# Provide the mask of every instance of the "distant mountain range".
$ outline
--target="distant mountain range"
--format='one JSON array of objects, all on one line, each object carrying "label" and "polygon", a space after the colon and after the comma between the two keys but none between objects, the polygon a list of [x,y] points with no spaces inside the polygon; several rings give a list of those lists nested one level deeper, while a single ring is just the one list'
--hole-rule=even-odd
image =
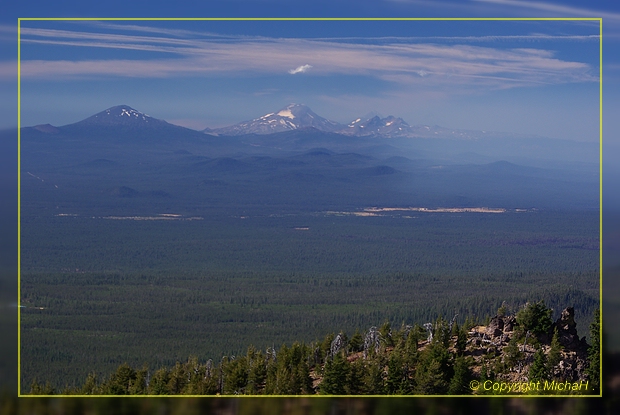
[{"label": "distant mountain range", "polygon": [[315,129],[322,132],[335,133],[348,136],[387,138],[418,138],[423,137],[473,139],[489,135],[483,131],[474,131],[458,130],[426,125],[411,126],[401,118],[390,116],[383,118],[377,115],[358,118],[345,125],[322,117],[318,115],[305,105],[293,103],[279,110],[248,121],[244,121],[231,126],[213,129],[207,128],[202,132],[213,135],[233,136],[253,134],[262,135],[304,129]]},{"label": "distant mountain range", "polygon": [[323,118],[303,104],[291,104],[279,110],[229,127],[199,131],[172,124],[145,114],[127,105],[114,106],[78,122],[58,127],[46,124],[23,128],[22,143],[46,142],[53,139],[57,146],[63,142],[71,152],[82,146],[90,148],[114,143],[128,148],[132,146],[165,149],[187,150],[196,146],[209,150],[209,154],[236,157],[241,154],[274,155],[325,148],[338,152],[354,152],[384,157],[403,156],[412,159],[432,159],[442,163],[487,163],[503,160],[518,164],[539,167],[568,167],[564,163],[572,163],[571,168],[581,169],[581,163],[598,164],[599,152],[598,143],[556,139],[518,134],[463,130],[423,125],[411,126],[402,119],[393,116],[383,117],[373,114],[358,118],[345,125]]},{"label": "distant mountain range", "polygon": [[345,125],[322,117],[303,104],[291,104],[277,111],[268,113],[260,117],[222,128],[208,128],[198,131],[176,125],[150,116],[127,105],[114,106],[78,122],[59,127],[48,124],[43,124],[25,128],[46,134],[75,133],[95,128],[104,129],[121,129],[135,133],[159,131],[177,135],[192,135],[197,132],[212,136],[233,137],[251,135],[268,135],[287,132],[330,133],[350,137],[383,138],[434,138],[468,140],[472,141],[497,138],[508,139],[549,140],[543,137],[502,132],[494,132],[454,129],[437,126],[421,125],[412,126],[402,119],[391,115],[383,118],[373,114],[355,119]]},{"label": "distant mountain range", "polygon": [[322,132],[336,133],[349,136],[372,136],[388,138],[395,137],[412,137],[421,136],[418,132],[419,128],[410,127],[402,118],[391,116],[384,118],[377,116],[366,118],[358,118],[346,125],[319,116],[308,107],[302,104],[291,104],[279,110],[249,121],[245,121],[231,126],[215,129],[205,129],[204,133],[217,135],[232,136],[252,134],[267,134],[313,128]]}]

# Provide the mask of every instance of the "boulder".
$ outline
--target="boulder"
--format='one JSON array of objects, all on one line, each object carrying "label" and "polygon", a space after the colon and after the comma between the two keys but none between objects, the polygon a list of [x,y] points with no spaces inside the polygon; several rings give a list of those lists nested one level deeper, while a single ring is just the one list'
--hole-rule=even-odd
[{"label": "boulder", "polygon": [[503,334],[504,322],[502,318],[497,316],[494,316],[490,321],[488,325],[486,330],[486,334],[492,338],[494,338],[502,335]]},{"label": "boulder", "polygon": [[516,319],[514,315],[510,315],[512,316],[507,316],[503,318],[504,326],[503,331],[506,332],[511,332],[513,331],[516,324]]}]

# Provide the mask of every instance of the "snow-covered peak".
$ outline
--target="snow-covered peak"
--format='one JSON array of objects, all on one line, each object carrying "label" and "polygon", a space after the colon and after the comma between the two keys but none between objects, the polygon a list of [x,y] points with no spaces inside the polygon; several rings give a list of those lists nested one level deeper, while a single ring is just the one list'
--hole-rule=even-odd
[{"label": "snow-covered peak", "polygon": [[368,116],[358,118],[348,124],[346,129],[340,132],[347,135],[366,136],[393,137],[400,137],[405,136],[411,133],[411,128],[402,118],[398,118],[390,115],[390,116],[383,118],[375,113],[369,113]]},{"label": "snow-covered peak", "polygon": [[275,112],[272,112],[249,121],[245,121],[235,125],[214,130],[217,134],[224,135],[263,134],[268,134],[306,128],[314,128],[321,131],[336,131],[344,127],[336,122],[323,118],[316,114],[308,107],[302,104],[291,103],[285,107]]},{"label": "snow-covered peak", "polygon": [[164,121],[154,118],[127,105],[117,105],[102,111],[80,122],[80,123],[92,125],[111,126],[119,126],[132,127],[149,126],[149,128],[155,128],[170,125]]},{"label": "snow-covered peak", "polygon": [[129,117],[141,117],[144,119],[149,116],[146,114],[144,114],[140,112],[130,108],[123,108],[122,107],[120,116],[124,116],[125,115]]},{"label": "snow-covered peak", "polygon": [[361,118],[357,118],[357,119],[351,122],[348,126],[348,127],[353,128],[357,125],[355,124],[357,124],[362,121]]},{"label": "snow-covered peak", "polygon": [[295,118],[295,116],[291,111],[291,110],[287,108],[278,112],[277,115],[288,118],[293,119]]},{"label": "snow-covered peak", "polygon": [[130,119],[140,119],[146,121],[152,117],[146,114],[136,110],[129,106],[125,105],[119,105],[107,109],[102,112],[95,115],[96,118],[109,116],[116,117],[126,117]]}]

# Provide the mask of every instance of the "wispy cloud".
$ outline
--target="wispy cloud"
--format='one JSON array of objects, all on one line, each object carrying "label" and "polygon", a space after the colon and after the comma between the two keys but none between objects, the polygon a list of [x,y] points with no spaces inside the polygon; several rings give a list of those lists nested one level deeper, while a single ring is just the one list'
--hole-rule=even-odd
[{"label": "wispy cloud", "polygon": [[18,71],[18,64],[16,60],[14,61],[6,61],[0,62],[0,81],[8,81],[6,80],[14,81],[17,79]]},{"label": "wispy cloud", "polygon": [[501,6],[505,6],[514,10],[516,8],[527,10],[535,10],[553,13],[555,17],[565,16],[578,17],[591,17],[602,18],[620,21],[620,13],[616,12],[606,11],[589,8],[575,7],[570,5],[547,2],[515,0],[471,0],[475,2],[493,4]]},{"label": "wispy cloud", "polygon": [[306,73],[310,68],[311,70],[312,66],[308,64],[306,64],[290,70],[287,72],[290,74]]},{"label": "wispy cloud", "polygon": [[[590,2],[594,7],[590,8],[573,6],[560,1],[556,2],[528,0],[471,0],[467,1],[453,0],[385,0],[389,2],[414,6],[424,9],[429,16],[435,17],[436,13],[431,12],[442,11],[442,16],[448,11],[461,17],[471,16],[480,17],[488,16],[497,17],[573,17],[582,18],[587,17],[602,18],[606,20],[620,21],[620,14],[615,9],[613,2]],[[532,15],[533,10],[536,14]]]},{"label": "wispy cloud", "polygon": [[[438,42],[439,38],[429,41],[395,37],[383,38],[365,38],[366,42],[353,41],[354,38],[329,38],[315,39],[236,36],[207,33],[199,36],[194,32],[132,26],[113,25],[115,30],[120,26],[129,31],[140,31],[140,35],[35,28],[27,27],[21,31],[24,44],[43,44],[89,48],[101,48],[149,52],[148,58],[140,59],[140,53],[133,59],[22,60],[22,79],[65,79],[75,77],[149,77],[153,78],[189,76],[238,76],[242,74],[300,74],[310,70],[322,75],[337,74],[370,76],[391,82],[413,84],[422,82],[426,85],[480,85],[500,89],[525,85],[554,84],[598,81],[597,69],[586,63],[558,58],[554,51],[539,47],[512,48],[472,45],[462,41]],[[551,40],[554,36],[543,34],[516,36],[512,41],[528,38]],[[307,64],[299,66],[299,61],[320,62],[320,66]],[[578,36],[578,40],[592,40],[595,35]],[[491,42],[503,37],[495,36],[483,40]]]}]

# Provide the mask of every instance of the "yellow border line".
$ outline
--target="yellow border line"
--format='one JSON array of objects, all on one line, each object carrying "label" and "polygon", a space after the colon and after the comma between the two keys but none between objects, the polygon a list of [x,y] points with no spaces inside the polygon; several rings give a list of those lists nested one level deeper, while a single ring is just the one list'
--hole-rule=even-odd
[{"label": "yellow border line", "polygon": [[17,382],[18,388],[18,395],[21,396],[21,30],[21,22],[18,18],[17,29],[18,29],[17,38],[18,42],[17,47],[17,101],[18,106],[17,111],[18,118],[17,123],[18,124],[17,135],[18,140],[17,145],[18,154],[17,167],[18,186],[17,193],[17,216],[18,220],[17,227],[18,247],[17,254],[18,294],[17,298],[18,318],[17,336],[18,338],[18,378]]},{"label": "yellow border line", "polygon": [[503,18],[499,17],[491,18],[418,18],[414,17],[406,18],[324,18],[319,17],[311,18],[290,17],[282,18],[269,17],[257,18],[247,18],[225,17],[215,18],[211,17],[169,18],[98,18],[94,17],[78,18],[22,18],[19,20],[28,21],[599,21],[603,19],[594,17],[574,18]]},{"label": "yellow border line", "polygon": [[600,274],[599,283],[599,354],[600,358],[599,377],[599,396],[602,397],[603,381],[602,372],[603,374],[603,317],[603,227],[603,23],[601,17],[599,25],[599,29],[600,33],[599,38],[599,128],[599,166],[600,170],[599,179],[599,269]]},{"label": "yellow border line", "polygon": [[[279,398],[287,397],[304,398],[374,398],[378,397],[407,398],[528,398],[593,398],[602,397],[603,380],[602,375],[602,334],[603,318],[602,314],[603,252],[602,246],[603,222],[602,208],[603,196],[603,85],[602,81],[603,71],[603,37],[602,18],[447,18],[207,18],[91,18],[18,18],[17,78],[18,104],[17,112],[18,116],[18,231],[18,305],[18,397],[89,398],[116,398],[120,397],[129,398]],[[600,334],[599,345],[601,353],[600,366],[600,390],[599,395],[441,395],[130,395],[126,396],[116,395],[28,395],[22,394],[21,387],[21,208],[21,31],[21,21],[599,21],[599,27],[599,308]]]}]

